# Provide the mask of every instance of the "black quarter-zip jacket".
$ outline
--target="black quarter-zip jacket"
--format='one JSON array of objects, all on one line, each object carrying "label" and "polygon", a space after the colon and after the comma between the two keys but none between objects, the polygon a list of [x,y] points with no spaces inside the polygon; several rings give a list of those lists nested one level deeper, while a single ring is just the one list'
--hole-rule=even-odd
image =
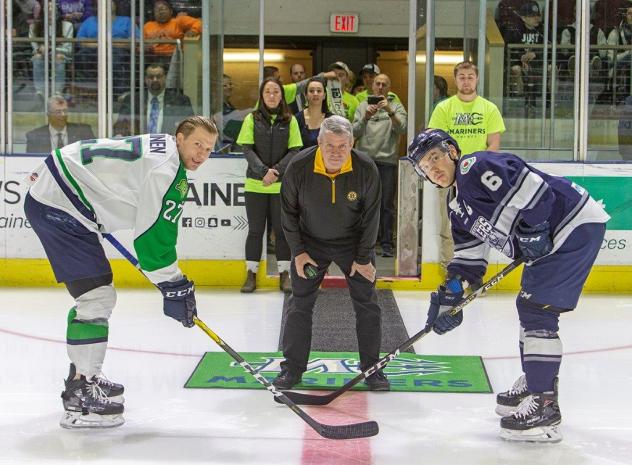
[{"label": "black quarter-zip jacket", "polygon": [[338,174],[330,175],[325,172],[321,157],[317,146],[308,148],[295,155],[287,168],[281,185],[282,223],[293,257],[306,251],[305,240],[313,239],[335,247],[340,246],[354,246],[356,251],[355,261],[359,264],[366,264],[370,262],[378,233],[381,195],[381,188],[378,170],[373,160],[363,153],[352,149],[350,162],[345,165]]},{"label": "black quarter-zip jacket", "polygon": [[246,174],[248,178],[261,180],[266,174],[269,168],[275,168],[279,173],[279,179],[283,177],[287,165],[293,156],[298,152],[298,148],[288,148],[288,143],[290,136],[290,122],[284,122],[277,118],[273,121],[255,117],[254,120],[254,133],[253,137],[255,142],[254,146],[247,144],[243,146],[244,154],[248,162],[248,166]]}]

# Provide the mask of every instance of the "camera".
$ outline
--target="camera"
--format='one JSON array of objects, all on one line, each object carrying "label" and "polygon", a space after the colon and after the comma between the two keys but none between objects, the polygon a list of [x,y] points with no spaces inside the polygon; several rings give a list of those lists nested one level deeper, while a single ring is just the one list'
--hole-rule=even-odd
[{"label": "camera", "polygon": [[367,97],[367,101],[369,105],[373,105],[378,104],[382,99],[383,101],[384,97],[380,95],[370,95]]}]

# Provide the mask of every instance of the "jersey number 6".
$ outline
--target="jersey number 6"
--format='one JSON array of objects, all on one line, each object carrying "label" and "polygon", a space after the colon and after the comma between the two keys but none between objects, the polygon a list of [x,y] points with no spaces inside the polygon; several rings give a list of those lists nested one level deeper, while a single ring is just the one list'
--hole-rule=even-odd
[{"label": "jersey number 6", "polygon": [[481,182],[490,190],[495,192],[499,189],[502,184],[502,181],[500,177],[496,175],[493,171],[488,170],[483,173],[481,177]]}]

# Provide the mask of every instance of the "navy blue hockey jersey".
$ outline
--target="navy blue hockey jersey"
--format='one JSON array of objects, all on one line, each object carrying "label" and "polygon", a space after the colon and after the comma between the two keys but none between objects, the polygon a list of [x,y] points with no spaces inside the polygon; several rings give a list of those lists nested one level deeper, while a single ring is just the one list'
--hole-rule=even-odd
[{"label": "navy blue hockey jersey", "polygon": [[565,178],[544,173],[532,167],[513,154],[482,151],[460,158],[456,171],[456,196],[448,203],[456,254],[448,267],[449,274],[459,274],[471,282],[483,276],[487,266],[487,247],[493,248],[510,258],[515,259],[521,255],[515,235],[515,228],[521,217],[529,225],[539,224],[546,220],[550,225],[553,238],[553,253],[561,246],[575,228],[584,223],[606,223],[610,217],[598,203],[581,187]]}]

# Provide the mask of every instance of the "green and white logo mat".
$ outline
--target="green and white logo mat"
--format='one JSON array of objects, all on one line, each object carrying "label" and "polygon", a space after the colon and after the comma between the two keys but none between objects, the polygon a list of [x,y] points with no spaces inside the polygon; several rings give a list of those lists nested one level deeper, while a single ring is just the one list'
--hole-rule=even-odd
[{"label": "green and white logo mat", "polygon": [[[403,353],[388,364],[384,370],[390,381],[392,391],[488,393],[492,391],[481,356],[444,356]],[[203,357],[185,385],[186,388],[264,389],[264,387],[227,354],[223,352],[207,352]],[[357,376],[359,363],[356,353],[311,352],[307,370],[303,375],[302,383],[294,389],[313,390],[335,390]],[[240,353],[248,363],[271,382],[280,371],[280,364],[284,359],[280,352]],[[366,390],[364,383],[358,383],[353,390]]]}]

